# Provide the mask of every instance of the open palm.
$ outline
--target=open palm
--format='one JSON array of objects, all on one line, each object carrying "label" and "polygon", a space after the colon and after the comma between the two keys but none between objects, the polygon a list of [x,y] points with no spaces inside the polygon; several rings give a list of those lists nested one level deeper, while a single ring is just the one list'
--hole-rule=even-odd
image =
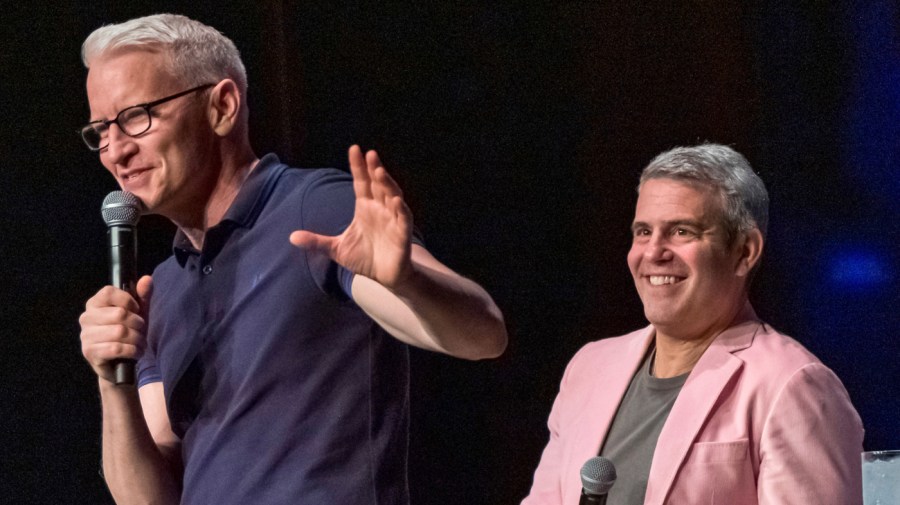
[{"label": "open palm", "polygon": [[364,156],[359,147],[355,145],[349,149],[348,155],[356,200],[353,220],[345,231],[337,236],[326,236],[302,230],[294,231],[290,237],[291,243],[298,247],[325,252],[335,261],[354,273],[370,278],[387,287],[392,287],[403,281],[410,271],[412,216],[402,197],[402,191],[384,168],[376,152],[371,150]]}]

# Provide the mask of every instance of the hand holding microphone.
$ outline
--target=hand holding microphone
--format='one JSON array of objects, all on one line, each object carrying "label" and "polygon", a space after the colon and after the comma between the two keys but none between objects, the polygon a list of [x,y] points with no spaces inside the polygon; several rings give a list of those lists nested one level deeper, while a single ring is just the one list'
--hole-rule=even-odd
[{"label": "hand holding microphone", "polygon": [[[137,233],[136,226],[140,218],[142,205],[139,199],[131,193],[120,191],[113,191],[104,199],[101,209],[101,214],[108,228],[108,236],[110,275],[110,284],[115,287],[124,290],[136,298],[137,266]],[[115,384],[120,385],[125,384],[129,385],[135,383],[135,362],[131,359],[120,359],[115,362]]]}]

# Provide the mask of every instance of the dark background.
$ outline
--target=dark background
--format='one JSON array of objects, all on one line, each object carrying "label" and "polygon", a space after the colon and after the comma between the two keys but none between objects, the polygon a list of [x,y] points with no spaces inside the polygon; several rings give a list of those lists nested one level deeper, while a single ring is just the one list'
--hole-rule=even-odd
[{"label": "dark background", "polygon": [[[759,314],[777,328],[798,338],[842,378],[866,425],[866,449],[900,449],[900,346],[898,342],[898,154],[900,150],[900,11],[889,1],[854,3],[691,1],[636,5],[631,2],[341,2],[259,1],[128,2],[100,0],[44,3],[1,0],[0,21],[0,209],[3,297],[0,301],[0,503],[111,503],[99,474],[99,407],[95,378],[80,356],[78,317],[87,298],[106,282],[105,231],[98,207],[115,184],[74,132],[88,117],[79,52],[82,40],[97,26],[151,13],[176,11],[215,26],[237,43],[249,72],[252,139],[259,155],[272,150],[292,165],[346,167],[346,148],[354,142],[380,151],[388,169],[400,182],[431,250],[447,264],[484,285],[504,312],[512,338],[507,353],[496,361],[472,363],[413,350],[410,480],[414,504],[516,504],[527,492],[547,435],[545,422],[566,362],[583,343],[646,325],[625,262],[638,173],[654,155],[670,147],[708,140],[728,144],[745,154],[770,188],[772,218],[765,258],[751,297]],[[167,256],[172,227],[150,216],[141,222],[142,272]]]}]

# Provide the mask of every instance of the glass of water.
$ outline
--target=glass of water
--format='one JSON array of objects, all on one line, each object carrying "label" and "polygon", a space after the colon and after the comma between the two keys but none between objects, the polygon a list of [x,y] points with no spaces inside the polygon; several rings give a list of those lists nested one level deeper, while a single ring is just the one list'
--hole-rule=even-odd
[{"label": "glass of water", "polygon": [[900,450],[887,450],[883,451],[862,452],[862,467],[863,501],[864,505],[893,505],[900,504]]}]

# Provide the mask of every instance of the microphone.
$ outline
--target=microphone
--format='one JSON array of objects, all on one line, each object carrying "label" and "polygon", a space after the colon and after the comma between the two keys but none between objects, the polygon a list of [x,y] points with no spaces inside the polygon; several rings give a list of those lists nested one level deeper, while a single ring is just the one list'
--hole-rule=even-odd
[{"label": "microphone", "polygon": [[[102,204],[101,211],[102,216],[108,228],[108,233],[110,280],[113,286],[126,291],[132,295],[136,295],[135,287],[137,279],[137,235],[136,226],[140,218],[142,204],[136,196],[128,192],[114,191],[107,195]],[[115,361],[115,385],[121,385],[125,384],[130,385],[135,383],[135,361],[131,359],[120,359]]]},{"label": "microphone", "polygon": [[613,463],[608,459],[603,457],[597,456],[586,461],[580,472],[581,479],[583,487],[580,500],[578,505],[605,505],[607,500],[608,493],[615,482],[617,477]]}]

